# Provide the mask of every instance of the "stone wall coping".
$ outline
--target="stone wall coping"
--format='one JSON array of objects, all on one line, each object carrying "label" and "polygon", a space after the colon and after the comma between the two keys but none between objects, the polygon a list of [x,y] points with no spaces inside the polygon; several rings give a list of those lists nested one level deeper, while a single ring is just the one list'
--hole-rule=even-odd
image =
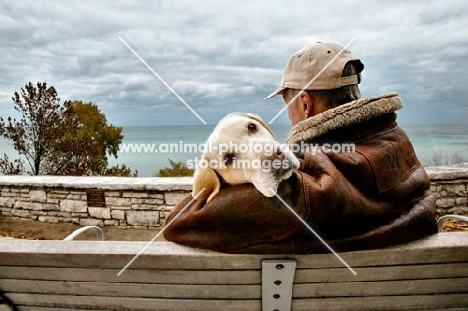
[{"label": "stone wall coping", "polygon": [[[0,186],[15,185],[19,186],[42,187],[56,187],[82,189],[91,188],[97,188],[107,190],[134,190],[175,191],[179,190],[184,191],[192,191],[193,177],[110,177],[76,176],[33,176],[15,175],[13,176],[0,176]],[[434,166],[425,168],[431,180],[443,180],[468,179],[468,165],[464,166]]]},{"label": "stone wall coping", "polygon": [[447,180],[464,179],[468,179],[468,164],[463,165],[445,166],[438,166],[424,167],[429,176],[432,181],[439,180]]},{"label": "stone wall coping", "polygon": [[36,187],[38,188],[47,187],[72,188],[76,189],[97,188],[107,190],[140,190],[169,191],[175,191],[179,190],[186,191],[192,191],[193,177],[99,177],[77,176],[16,176],[0,176],[0,186],[10,186],[8,185]]}]

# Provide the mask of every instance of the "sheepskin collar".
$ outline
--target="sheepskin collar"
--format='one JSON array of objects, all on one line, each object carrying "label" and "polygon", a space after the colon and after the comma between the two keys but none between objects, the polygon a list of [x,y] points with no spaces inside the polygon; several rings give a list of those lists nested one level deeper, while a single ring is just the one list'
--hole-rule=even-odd
[{"label": "sheepskin collar", "polygon": [[385,114],[391,113],[402,108],[404,103],[396,93],[387,93],[382,95],[358,100],[345,104],[329,110],[300,122],[293,127],[286,143],[293,144],[303,141],[312,140],[336,130],[352,126]]}]

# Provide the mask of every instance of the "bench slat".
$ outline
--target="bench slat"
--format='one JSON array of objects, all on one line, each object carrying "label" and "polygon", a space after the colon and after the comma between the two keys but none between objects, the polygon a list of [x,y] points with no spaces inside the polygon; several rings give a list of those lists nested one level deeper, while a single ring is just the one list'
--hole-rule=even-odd
[{"label": "bench slat", "polygon": [[[50,268],[32,267],[0,266],[0,279],[14,279],[64,281],[77,281],[100,282],[104,280],[110,282],[129,283],[133,282],[159,284],[234,284],[261,284],[261,270],[166,270],[144,269],[130,269],[121,275],[117,277],[118,269],[63,268]],[[402,280],[448,278],[468,277],[468,262],[464,263],[459,263],[395,266],[361,268],[357,269],[357,276],[352,275],[347,268],[318,269],[298,269],[294,280],[294,284],[329,282],[343,282]]]},{"label": "bench slat", "polygon": [[317,297],[315,298],[326,297],[362,297],[398,295],[406,295],[404,296],[431,294],[454,293],[468,293],[468,278],[458,278],[456,279],[432,279],[420,280],[365,282],[333,283],[303,284],[298,284],[293,286],[293,297],[298,298]]},{"label": "bench slat", "polygon": [[[75,309],[77,308],[72,309],[66,308],[45,307],[25,306],[24,306],[20,309],[23,311],[71,311],[69,310],[78,311],[89,311],[89,309]],[[116,310],[104,309],[99,310],[102,311],[114,311]],[[458,310],[444,310],[447,311],[460,311]]]},{"label": "bench slat", "polygon": [[[98,295],[113,297],[173,298],[188,299],[260,299],[262,295],[261,285],[196,285],[122,283],[88,282],[53,281],[21,280],[12,280],[1,280],[0,288],[4,288],[11,292],[37,294],[47,294],[89,296]],[[457,278],[455,279],[435,279],[419,280],[372,282],[324,283],[294,284],[292,297],[296,298],[347,297],[361,297],[399,295],[417,295],[451,293],[468,293],[468,278]]]},{"label": "bench slat", "polygon": [[468,306],[468,295],[466,294],[444,294],[438,295],[400,296],[363,297],[328,298],[312,299],[293,299],[292,306],[292,310],[297,311],[309,311],[313,310],[330,311],[357,311],[400,310],[431,310],[439,308],[445,310],[445,308],[460,308],[465,311]]},{"label": "bench slat", "polygon": [[77,281],[100,282],[104,280],[108,282],[131,283],[176,284],[254,284],[260,284],[261,274],[261,270],[165,270],[143,269],[131,269],[117,277],[118,269],[65,268],[54,268],[28,267],[26,270],[23,266],[17,267],[13,266],[3,267],[0,266],[0,279],[50,280],[61,281]]},{"label": "bench slat", "polygon": [[348,269],[344,268],[320,269],[301,269],[295,279],[295,283],[324,282],[344,282],[367,281],[403,280],[422,279],[468,277],[468,262],[462,263],[424,264],[413,265],[395,266],[369,267],[367,268],[356,268],[357,276],[351,275]]},{"label": "bench slat", "polygon": [[16,302],[16,305],[21,309],[25,309],[20,306],[35,306],[61,308],[78,309],[80,308],[85,309],[100,310],[104,309],[119,310],[146,310],[150,311],[159,310],[175,311],[192,310],[213,310],[242,311],[261,310],[261,300],[212,300],[202,299],[198,300],[190,299],[165,299],[143,298],[111,297],[81,296],[48,295],[19,293],[8,293],[4,295],[11,300]]},{"label": "bench slat", "polygon": [[[299,255],[233,255],[225,254],[214,256],[202,255],[194,256],[148,254],[139,256],[128,269],[148,268],[153,269],[179,269],[184,266],[188,269],[224,270],[243,269],[261,269],[261,259],[276,259],[293,258],[297,260],[298,269],[313,268],[340,268],[344,265],[332,254],[315,255],[311,256]],[[353,268],[377,266],[433,263],[456,262],[468,262],[468,246],[463,247],[405,250],[393,250],[384,249],[379,252],[366,252],[366,258],[358,252],[342,253],[339,255]],[[62,253],[59,244],[55,253],[42,253],[38,252],[29,254],[12,252],[6,253],[0,253],[0,261],[5,265],[33,266],[39,263],[45,267],[67,267],[71,265],[90,268],[103,267],[103,260],[108,268],[121,269],[127,265],[139,251],[131,255],[123,255],[115,256],[113,261],[106,261],[106,256],[111,254],[94,255]],[[78,243],[81,241],[74,241],[66,243]],[[105,242],[93,242],[97,243],[107,243]],[[76,244],[77,249],[81,248]],[[98,248],[99,244],[93,247]]]},{"label": "bench slat", "polygon": [[[142,249],[146,246],[147,242],[121,242],[109,241],[105,242],[87,241],[42,241],[16,240],[0,240],[1,251],[0,260],[4,265],[18,265],[33,266],[39,263],[45,267],[68,267],[72,265],[83,267],[102,267],[104,260],[107,268],[121,269]],[[339,268],[344,266],[333,254],[309,255],[232,255],[189,248],[167,242],[154,242],[146,249],[145,253],[132,263],[131,268],[178,269],[185,266],[189,269],[220,269],[224,270],[241,269],[261,269],[261,259],[294,258],[297,262],[297,269],[308,268]],[[376,250],[365,251],[365,256],[360,252],[341,253],[340,256],[353,268],[374,266],[428,263],[459,262],[468,261],[468,249],[467,234],[463,232],[442,233],[402,246]],[[105,257],[110,254],[117,255],[112,261],[105,261]]]},{"label": "bench slat", "polygon": [[[76,309],[62,308],[58,308],[50,307],[52,308],[44,307],[24,306],[25,307],[21,307],[22,311],[71,311],[69,310],[78,311],[88,311],[90,310],[82,309]],[[434,309],[430,309],[430,311],[467,311],[466,307],[455,307],[453,308],[450,307],[441,309],[438,308]],[[103,311],[116,311],[114,310],[100,309]],[[310,307],[306,310],[310,311]]]},{"label": "bench slat", "polygon": [[[171,310],[175,311],[194,310],[234,310],[238,311],[247,310],[261,310],[261,304],[259,300],[219,300],[163,299],[112,297],[78,296],[44,295],[17,293],[5,295],[10,299],[16,301],[19,309],[27,309],[22,307],[28,305],[46,307],[78,309],[80,308],[97,310],[108,309],[120,310],[124,309],[139,310]],[[293,299],[292,310],[299,311],[322,310],[338,311],[373,310],[430,310],[440,308],[466,308],[468,304],[468,294],[454,294],[403,296],[358,297],[302,299]]]},{"label": "bench slat", "polygon": [[74,295],[83,296],[93,296],[97,294],[104,296],[115,297],[131,297],[154,298],[207,299],[261,299],[261,285],[198,285],[186,284],[182,285],[176,284],[150,284],[128,283],[85,282],[53,281],[19,280],[0,280],[0,288],[6,288],[12,292],[38,294]]}]

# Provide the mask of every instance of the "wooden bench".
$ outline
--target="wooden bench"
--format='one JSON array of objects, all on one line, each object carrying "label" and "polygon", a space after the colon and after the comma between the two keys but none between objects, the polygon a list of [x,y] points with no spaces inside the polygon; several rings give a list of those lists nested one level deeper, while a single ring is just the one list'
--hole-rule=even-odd
[{"label": "wooden bench", "polygon": [[167,242],[153,242],[122,274],[117,274],[149,243],[145,242],[89,241],[38,241],[7,239],[0,239],[0,292],[12,309],[42,311],[79,310],[262,310],[262,297],[264,310],[391,310],[468,310],[468,232],[440,233],[425,239],[401,246],[375,250],[340,253],[341,257],[356,271],[356,276],[332,254],[310,255],[232,255],[190,248]]}]

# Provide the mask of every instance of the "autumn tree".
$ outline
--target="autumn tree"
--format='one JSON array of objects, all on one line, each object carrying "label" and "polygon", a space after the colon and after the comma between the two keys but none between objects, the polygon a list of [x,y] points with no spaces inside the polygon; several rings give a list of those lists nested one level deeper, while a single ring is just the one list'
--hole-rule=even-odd
[{"label": "autumn tree", "polygon": [[[47,83],[38,83],[36,87],[30,83],[21,89],[21,93],[15,92],[12,98],[14,103],[14,109],[19,112],[22,116],[20,120],[13,119],[9,116],[7,122],[0,116],[0,133],[4,138],[13,142],[13,146],[20,156],[24,156],[30,166],[32,174],[36,175],[40,174],[43,162],[54,150],[62,134],[60,131],[63,129],[63,109],[60,105],[57,93],[54,87],[47,87]],[[11,164],[8,158],[5,154],[2,160],[2,168]],[[24,168],[17,165],[18,170],[22,172]]]},{"label": "autumn tree", "polygon": [[[13,142],[13,146],[20,156],[24,156],[30,167],[29,174],[38,175],[100,175],[137,176],[126,166],[108,168],[108,155],[117,158],[118,147],[123,138],[122,129],[108,124],[104,114],[100,112],[96,104],[79,101],[66,101],[62,107],[54,87],[47,87],[47,84],[38,82],[36,87],[31,82],[21,89],[21,93],[15,92],[13,97],[14,107],[22,116],[20,120],[13,119],[9,116],[6,121],[0,117],[0,133],[4,138]],[[0,169],[3,174],[20,174],[25,172],[24,163],[19,159],[10,162],[6,154],[0,161]]]},{"label": "autumn tree", "polygon": [[108,168],[108,156],[113,156],[117,159],[117,153],[121,142],[123,138],[122,132],[122,128],[107,124],[107,120],[104,114],[99,110],[98,106],[90,102],[86,103],[76,100],[74,101],[67,101],[63,104],[65,109],[63,113],[67,125],[69,129],[61,139],[61,143],[63,147],[58,149],[58,152],[52,154],[48,163],[50,170],[62,175],[105,175],[132,176],[136,173],[131,173],[130,169],[125,166]]}]

